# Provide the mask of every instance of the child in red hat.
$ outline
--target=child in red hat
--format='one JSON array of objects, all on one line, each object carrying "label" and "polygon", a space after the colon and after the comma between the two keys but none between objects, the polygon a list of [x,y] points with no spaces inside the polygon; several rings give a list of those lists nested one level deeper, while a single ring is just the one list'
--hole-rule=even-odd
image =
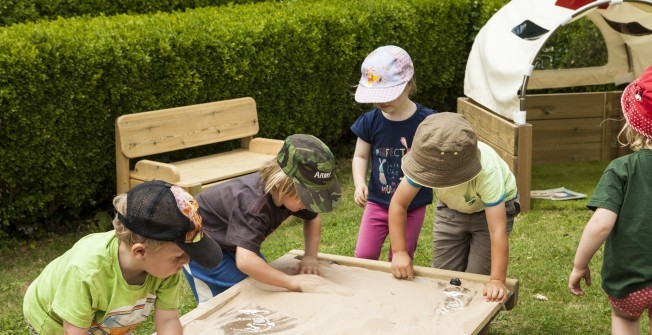
[{"label": "child in red hat", "polygon": [[578,246],[568,284],[571,293],[579,296],[584,295],[580,283],[583,278],[586,284],[591,286],[590,260],[603,243],[605,243],[602,270],[602,287],[607,294],[612,307],[612,334],[639,334],[639,319],[644,310],[648,309],[648,315],[652,315],[652,263],[649,258],[652,253],[652,226],[649,221],[652,216],[652,208],[649,204],[652,193],[652,68],[651,66],[641,76],[626,87],[621,98],[622,109],[627,122],[619,135],[625,135],[625,142],[621,144],[630,146],[634,153],[618,158],[611,162],[604,172],[587,206],[595,211],[585,228]]}]

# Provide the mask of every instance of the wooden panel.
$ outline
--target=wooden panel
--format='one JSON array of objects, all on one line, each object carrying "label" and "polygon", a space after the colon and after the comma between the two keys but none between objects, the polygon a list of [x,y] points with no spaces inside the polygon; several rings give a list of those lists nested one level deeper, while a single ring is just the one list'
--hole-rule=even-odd
[{"label": "wooden panel", "polygon": [[596,143],[602,141],[602,118],[587,118],[585,119],[542,120],[538,121],[531,121],[533,128],[533,144],[535,148],[539,146],[562,145],[573,143]]},{"label": "wooden panel", "polygon": [[518,143],[517,166],[515,172],[520,198],[521,210],[525,212],[530,210],[531,174],[532,168],[533,126],[530,124],[518,125]]},{"label": "wooden panel", "polygon": [[517,129],[515,124],[475,104],[467,98],[458,98],[458,103],[457,112],[465,116],[474,129],[479,138],[483,138],[485,143],[491,143],[493,147],[499,148],[513,156],[517,154],[518,146],[516,133]]},{"label": "wooden panel", "polygon": [[242,98],[140,113],[120,116],[116,122],[116,131],[121,139],[121,150],[124,155],[131,158],[166,152],[255,135],[259,129],[255,102],[251,97]]},{"label": "wooden panel", "polygon": [[601,142],[596,143],[574,144],[569,144],[558,146],[540,146],[534,145],[532,155],[533,164],[546,163],[551,163],[600,160],[601,150]]},{"label": "wooden panel", "polygon": [[528,211],[530,207],[531,173],[532,155],[532,125],[528,124],[521,125],[517,125],[497,114],[489,111],[478,105],[468,98],[458,98],[458,112],[464,115],[474,128],[479,139],[492,147],[507,164],[510,169],[515,175],[519,192],[521,207],[522,211]]},{"label": "wooden panel", "polygon": [[526,101],[527,120],[529,124],[534,120],[557,119],[565,119],[593,117],[602,118],[604,109],[605,99],[605,94],[601,92],[595,93],[550,94],[540,95],[526,95]]},{"label": "wooden panel", "polygon": [[516,157],[487,141],[483,138],[479,138],[479,140],[485,143],[494,149],[499,156],[505,161],[511,171],[516,171],[516,170],[518,166],[517,157]]},{"label": "wooden panel", "polygon": [[275,158],[277,154],[269,155],[256,153],[243,149],[237,149],[232,151],[172,163],[178,170],[181,177],[179,185],[193,184],[195,183],[206,184],[247,174],[252,173],[257,171],[268,161]]},{"label": "wooden panel", "polygon": [[175,165],[148,160],[140,160],[135,165],[134,172],[131,174],[133,178],[141,180],[162,180],[171,183],[178,183],[180,179],[180,175],[178,169],[174,166]]},{"label": "wooden panel", "polygon": [[276,139],[258,138],[254,138],[249,144],[249,151],[262,154],[272,155],[276,155],[281,149],[285,141]]},{"label": "wooden panel", "polygon": [[605,110],[605,125],[604,127],[605,137],[603,141],[603,150],[602,159],[609,161],[633,152],[628,146],[623,147],[618,141],[618,135],[622,128],[626,122],[622,113],[622,109],[620,99],[623,92],[608,92],[607,95]]}]

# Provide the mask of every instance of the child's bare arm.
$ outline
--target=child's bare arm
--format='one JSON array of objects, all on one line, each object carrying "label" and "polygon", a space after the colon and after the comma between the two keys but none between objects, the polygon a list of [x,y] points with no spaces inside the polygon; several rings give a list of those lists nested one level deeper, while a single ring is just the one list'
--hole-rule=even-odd
[{"label": "child's bare arm", "polygon": [[388,220],[390,239],[393,254],[392,263],[392,272],[395,278],[405,278],[409,279],[413,278],[413,268],[412,261],[407,251],[405,232],[406,231],[407,211],[409,205],[420,189],[412,186],[411,186],[404,177],[391,199],[389,210],[389,220]]},{"label": "child's bare arm", "polygon": [[490,279],[483,292],[488,301],[504,301],[508,295],[508,290],[505,284],[507,276],[507,269],[509,254],[509,245],[507,231],[507,222],[505,204],[503,203],[485,209],[491,244],[491,268]]},{"label": "child's bare arm", "polygon": [[358,138],[356,144],[355,150],[352,161],[352,175],[354,182],[355,189],[354,190],[354,199],[357,205],[361,207],[365,207],[367,199],[368,191],[366,180],[367,170],[368,170],[371,145],[368,143]]},{"label": "child's bare arm", "polygon": [[89,329],[87,328],[80,328],[75,326],[64,320],[63,326],[64,334],[67,335],[88,335],[89,333]]},{"label": "child's bare arm", "polygon": [[611,232],[615,224],[617,218],[617,214],[609,210],[602,208],[598,208],[591,217],[584,230],[578,246],[574,260],[573,269],[569,277],[568,289],[575,295],[585,295],[580,284],[582,278],[584,278],[586,284],[591,286],[591,280],[589,264],[593,256],[601,246]]},{"label": "child's bare arm", "polygon": [[241,247],[237,247],[236,252],[236,265],[238,269],[252,278],[262,283],[285,288],[291,291],[300,291],[300,286],[296,282],[292,280],[292,276],[276,269],[270,265],[255,253],[247,249]]},{"label": "child's bare arm", "polygon": [[294,269],[295,273],[306,274],[312,274],[321,275],[317,258],[321,236],[322,224],[321,216],[317,215],[313,220],[304,220],[304,233],[305,253],[302,261],[298,263],[296,268]]},{"label": "child's bare arm", "polygon": [[179,315],[178,310],[164,310],[156,308],[154,316],[154,322],[157,333],[161,335],[182,335],[183,333],[182,327],[179,319]]}]

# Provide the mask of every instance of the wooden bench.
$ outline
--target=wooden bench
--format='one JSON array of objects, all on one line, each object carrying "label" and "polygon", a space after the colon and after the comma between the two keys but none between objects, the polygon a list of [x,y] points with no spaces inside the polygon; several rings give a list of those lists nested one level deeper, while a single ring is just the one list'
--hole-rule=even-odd
[{"label": "wooden bench", "polygon": [[[138,184],[151,180],[163,180],[181,186],[191,194],[196,195],[204,189],[231,178],[255,172],[267,161],[274,158],[282,146],[283,140],[260,138],[252,138],[259,132],[259,125],[256,104],[253,98],[247,97],[237,99],[124,115],[117,118],[115,127],[116,143],[116,165],[117,193],[124,193]],[[180,150],[240,138],[240,148],[225,152],[171,163],[165,163],[144,159],[136,162],[134,170],[130,170],[130,159]]]}]

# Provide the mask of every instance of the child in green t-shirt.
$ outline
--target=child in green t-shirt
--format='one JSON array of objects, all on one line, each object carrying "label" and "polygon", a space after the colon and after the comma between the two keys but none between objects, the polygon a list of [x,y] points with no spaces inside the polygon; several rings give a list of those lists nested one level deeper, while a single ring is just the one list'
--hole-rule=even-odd
[{"label": "child in green t-shirt", "polygon": [[643,311],[648,310],[648,315],[652,315],[652,245],[650,241],[652,234],[650,198],[652,200],[652,66],[640,77],[629,84],[623,92],[621,99],[622,110],[627,122],[619,135],[625,135],[623,146],[628,145],[635,152],[613,160],[604,171],[586,207],[595,211],[586,226],[579,243],[568,282],[568,287],[572,294],[580,296],[585,294],[580,284],[583,278],[587,286],[591,284],[591,274],[589,264],[593,256],[604,242],[602,273],[602,288],[607,294],[612,307],[611,320],[612,334],[639,334],[639,321]]},{"label": "child in green t-shirt", "polygon": [[30,285],[24,297],[23,310],[31,334],[129,334],[154,311],[154,322],[157,332],[163,334],[183,334],[178,314],[180,285],[182,280],[181,269],[191,258],[206,267],[216,267],[221,261],[221,250],[219,244],[202,232],[202,220],[198,212],[198,204],[192,196],[179,187],[160,181],[153,181],[138,185],[127,193],[116,196],[113,202],[116,212],[113,222],[115,230],[103,233],[91,234],[81,239],[69,250],[46,266],[40,275]]},{"label": "child in green t-shirt", "polygon": [[411,151],[403,157],[402,168],[405,176],[399,185],[391,201],[389,209],[389,224],[391,247],[393,252],[392,267],[393,275],[398,278],[413,278],[413,265],[406,248],[405,236],[407,209],[409,204],[422,187],[432,188],[437,200],[433,236],[433,267],[443,269],[489,275],[490,279],[486,285],[483,293],[489,301],[504,301],[508,296],[506,281],[509,250],[508,235],[511,231],[515,215],[519,215],[520,207],[515,179],[507,165],[493,149],[486,144],[478,141],[475,133],[468,121],[460,114],[446,112],[429,116],[417,127]]}]

